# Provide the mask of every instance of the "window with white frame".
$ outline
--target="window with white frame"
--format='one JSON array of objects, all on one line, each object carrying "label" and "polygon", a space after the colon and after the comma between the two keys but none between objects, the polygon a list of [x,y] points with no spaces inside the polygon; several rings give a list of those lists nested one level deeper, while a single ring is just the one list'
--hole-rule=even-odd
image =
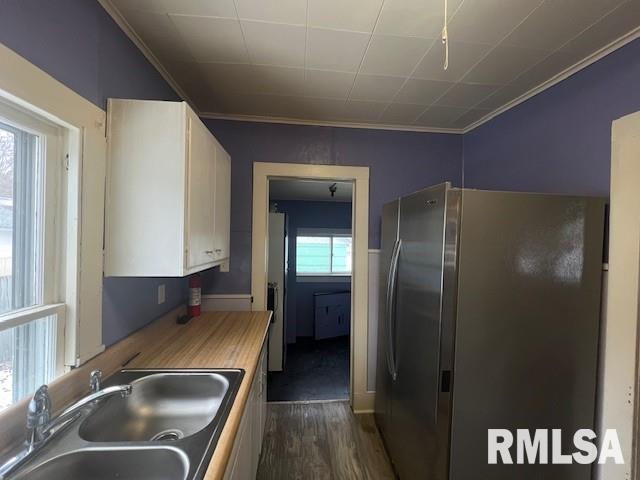
[{"label": "window with white frame", "polygon": [[64,336],[65,309],[62,276],[65,270],[63,233],[64,209],[66,194],[62,164],[62,129],[7,103],[0,102],[0,411],[31,393],[40,385],[47,382],[64,371]]},{"label": "window with white frame", "polygon": [[300,230],[296,237],[296,275],[301,276],[350,276],[352,268],[352,237],[350,232],[338,230],[334,232],[322,230]]}]

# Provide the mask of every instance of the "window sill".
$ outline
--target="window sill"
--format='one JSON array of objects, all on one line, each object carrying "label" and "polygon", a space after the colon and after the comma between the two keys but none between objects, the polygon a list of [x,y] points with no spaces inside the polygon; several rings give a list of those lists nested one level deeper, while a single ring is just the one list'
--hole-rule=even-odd
[{"label": "window sill", "polygon": [[296,283],[351,283],[351,275],[296,275]]}]

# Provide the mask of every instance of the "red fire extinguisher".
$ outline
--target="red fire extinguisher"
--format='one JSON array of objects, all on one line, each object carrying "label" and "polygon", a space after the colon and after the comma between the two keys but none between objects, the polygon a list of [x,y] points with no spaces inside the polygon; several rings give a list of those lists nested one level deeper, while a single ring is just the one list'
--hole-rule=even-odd
[{"label": "red fire extinguisher", "polygon": [[196,274],[189,277],[189,290],[188,313],[188,317],[191,318],[195,317],[199,317],[201,313],[201,278],[199,274]]}]

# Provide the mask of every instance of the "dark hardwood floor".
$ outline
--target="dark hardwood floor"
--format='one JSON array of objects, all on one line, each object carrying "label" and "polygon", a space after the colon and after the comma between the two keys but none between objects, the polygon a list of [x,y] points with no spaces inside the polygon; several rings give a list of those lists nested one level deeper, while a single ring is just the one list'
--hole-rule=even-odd
[{"label": "dark hardwood floor", "polygon": [[342,336],[317,341],[312,338],[299,337],[295,344],[288,345],[286,364],[283,372],[268,372],[268,401],[342,400],[348,399],[349,377],[349,360],[350,340],[349,336]]},{"label": "dark hardwood floor", "polygon": [[383,480],[395,478],[372,415],[353,415],[348,402],[340,401],[333,402],[289,403],[267,404],[267,419],[261,457],[257,476],[257,480],[286,480],[290,479],[303,480]]}]

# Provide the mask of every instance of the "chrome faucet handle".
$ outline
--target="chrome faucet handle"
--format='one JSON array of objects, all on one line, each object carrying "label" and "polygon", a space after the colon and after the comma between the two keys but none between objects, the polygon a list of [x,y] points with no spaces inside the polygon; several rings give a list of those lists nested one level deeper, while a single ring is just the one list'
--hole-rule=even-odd
[{"label": "chrome faucet handle", "polygon": [[49,394],[47,385],[43,385],[37,389],[28,405],[26,426],[27,432],[27,439],[26,441],[28,449],[31,450],[46,437],[45,431],[45,427],[49,424],[51,416],[51,399]]},{"label": "chrome faucet handle", "polygon": [[93,393],[98,392],[101,388],[102,371],[98,369],[94,370],[90,373],[90,388]]}]

